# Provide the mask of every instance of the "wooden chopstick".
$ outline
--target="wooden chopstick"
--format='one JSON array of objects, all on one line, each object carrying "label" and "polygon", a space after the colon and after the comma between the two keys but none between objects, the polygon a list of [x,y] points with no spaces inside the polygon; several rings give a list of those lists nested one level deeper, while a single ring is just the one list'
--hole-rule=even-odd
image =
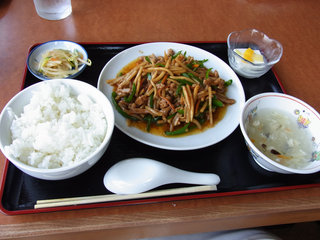
[{"label": "wooden chopstick", "polygon": [[152,191],[143,193],[122,195],[116,194],[99,195],[93,196],[78,197],[68,198],[52,199],[42,200],[38,200],[34,206],[35,209],[68,206],[77,205],[81,204],[98,203],[115,201],[128,200],[146,198],[164,196],[180,194],[193,193],[199,192],[212,191],[217,190],[217,185],[204,185],[202,186],[198,186],[178,188]]}]

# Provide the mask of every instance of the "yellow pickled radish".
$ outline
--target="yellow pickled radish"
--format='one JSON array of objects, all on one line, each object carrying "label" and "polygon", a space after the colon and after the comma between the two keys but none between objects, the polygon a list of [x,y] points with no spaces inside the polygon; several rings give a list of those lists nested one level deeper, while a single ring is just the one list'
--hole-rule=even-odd
[{"label": "yellow pickled radish", "polygon": [[253,62],[253,58],[254,52],[251,48],[249,48],[246,50],[245,51],[243,55],[244,59],[249,60],[247,61]]},{"label": "yellow pickled radish", "polygon": [[235,49],[234,51],[239,55],[245,59],[253,63],[264,63],[263,55],[261,54],[259,50],[254,50],[250,48],[245,49],[241,48],[239,49]]}]

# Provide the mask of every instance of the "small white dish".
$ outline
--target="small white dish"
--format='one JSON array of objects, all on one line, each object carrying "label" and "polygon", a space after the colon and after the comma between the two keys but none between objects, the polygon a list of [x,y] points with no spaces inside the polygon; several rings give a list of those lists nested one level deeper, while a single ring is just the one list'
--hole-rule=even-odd
[{"label": "small white dish", "polygon": [[190,150],[203,148],[217,143],[229,136],[238,126],[242,107],[244,106],[245,98],[243,87],[238,77],[235,73],[224,61],[212,54],[202,49],[185,44],[166,42],[157,42],[138,45],[125,50],[115,56],[105,65],[100,74],[97,87],[111,100],[111,95],[113,90],[112,86],[106,83],[106,80],[115,78],[122,68],[137,58],[142,56],[154,54],[159,56],[163,56],[164,52],[171,48],[175,51],[186,51],[187,55],[192,56],[196,59],[200,60],[205,59],[209,60],[204,64],[208,68],[212,68],[218,71],[221,78],[228,80],[232,78],[233,82],[228,88],[227,97],[237,100],[235,104],[228,106],[227,112],[222,120],[212,128],[198,134],[173,138],[154,135],[140,130],[134,127],[128,127],[126,119],[115,110],[115,125],[123,132],[134,139],[150,146],[171,150]]},{"label": "small white dish", "polygon": [[[44,54],[48,51],[55,49],[61,49],[68,50],[72,52],[76,50],[83,56],[83,60],[87,62],[88,56],[88,55],[85,49],[79,44],[71,41],[63,40],[55,40],[53,41],[49,41],[41,44],[35,47],[30,53],[27,60],[27,66],[29,71],[36,77],[41,80],[48,80],[52,79],[45,76],[38,71],[39,67],[39,64]],[[81,64],[77,72],[65,78],[74,78],[78,76],[81,72],[83,72],[87,65],[85,64]]]},{"label": "small white dish", "polygon": [[[287,174],[311,174],[320,171],[320,116],[315,109],[308,105],[308,104],[297,98],[286,94],[270,92],[271,93],[264,93],[256,95],[249,99],[244,106],[240,121],[240,128],[241,130],[248,148],[253,158],[259,166],[269,171]],[[256,147],[248,136],[245,125],[248,119],[253,119],[254,115],[259,113],[261,110],[270,108],[276,110],[284,112],[294,120],[301,131],[310,131],[311,135],[310,138],[305,139],[305,141],[310,141],[313,147],[312,156],[311,154],[310,159],[306,159],[308,163],[305,167],[297,169],[285,166],[269,158]]]},{"label": "small white dish", "polygon": [[[264,33],[255,29],[247,29],[249,30],[237,31],[230,33],[227,39],[228,51],[228,55],[229,63],[233,70],[241,76],[248,78],[257,78],[261,76],[271,69],[273,65],[280,61],[280,59],[283,53],[283,48],[281,44],[276,40],[270,38]],[[249,61],[242,56],[237,53],[237,51],[242,50],[250,48],[255,52],[257,52],[263,56],[263,62],[253,62]]]}]

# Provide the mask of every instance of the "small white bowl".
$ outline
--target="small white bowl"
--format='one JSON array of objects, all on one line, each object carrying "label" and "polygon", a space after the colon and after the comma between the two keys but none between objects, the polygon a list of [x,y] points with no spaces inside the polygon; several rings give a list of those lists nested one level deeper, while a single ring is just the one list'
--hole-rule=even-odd
[{"label": "small white bowl", "polygon": [[[240,128],[244,137],[247,146],[254,159],[258,165],[267,170],[280,173],[289,174],[311,174],[320,171],[320,116],[318,112],[306,103],[290,95],[279,93],[263,93],[254,96],[247,101],[242,112],[240,122]],[[283,111],[291,115],[293,119],[295,119],[299,127],[305,131],[310,131],[312,137],[305,141],[311,141],[313,148],[313,153],[309,160],[307,166],[301,169],[296,169],[285,166],[272,160],[263,154],[252,142],[247,134],[245,126],[246,121],[258,113],[262,109],[267,109],[265,108]]]},{"label": "small white bowl", "polygon": [[[271,67],[279,61],[283,53],[283,48],[281,44],[276,40],[270,38],[264,33],[255,29],[247,29],[249,30],[237,31],[230,33],[227,39],[228,51],[228,55],[229,63],[233,70],[243,77],[250,78],[257,78],[261,76],[271,69]],[[250,48],[254,50],[259,50],[263,56],[264,60],[264,63],[252,63],[236,53],[234,50],[241,48],[245,49]]]},{"label": "small white bowl", "polygon": [[[61,49],[68,50],[72,52],[75,50],[82,54],[84,62],[88,60],[88,55],[86,51],[82,46],[77,43],[71,41],[63,40],[55,40],[53,41],[49,41],[41,44],[35,47],[30,53],[27,60],[27,66],[30,72],[36,77],[41,80],[48,80],[53,79],[45,76],[38,71],[39,67],[39,64],[45,52],[55,49]],[[77,77],[79,74],[83,72],[87,65],[85,64],[81,64],[83,65],[80,65],[77,72],[67,77],[68,79]]]},{"label": "small white bowl", "polygon": [[[110,142],[114,126],[114,115],[112,106],[106,96],[96,88],[89,84],[78,80],[62,79],[56,79],[48,81],[43,81],[35,84],[21,91],[8,102],[2,111],[0,117],[0,128],[1,132],[0,139],[0,149],[7,159],[23,172],[36,178],[48,180],[60,180],[70,178],[80,174],[92,167],[102,156],[106,150]],[[70,86],[72,94],[76,96],[80,94],[84,94],[90,98],[94,102],[100,105],[107,121],[107,128],[105,137],[99,147],[96,149],[89,155],[85,158],[77,162],[70,166],[50,169],[44,169],[33,167],[22,162],[18,159],[5,151],[5,146],[12,144],[11,132],[10,128],[15,114],[19,117],[24,110],[24,106],[28,104],[32,96],[34,91],[39,91],[39,90],[43,84],[55,84],[58,82]]]}]

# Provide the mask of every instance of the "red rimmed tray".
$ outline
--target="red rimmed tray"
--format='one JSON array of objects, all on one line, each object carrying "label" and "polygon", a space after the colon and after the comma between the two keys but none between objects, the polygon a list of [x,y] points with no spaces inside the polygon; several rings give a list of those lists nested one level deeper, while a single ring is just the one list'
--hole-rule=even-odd
[{"label": "red rimmed tray", "polygon": [[[76,177],[61,181],[48,181],[36,179],[23,173],[7,160],[0,193],[1,199],[1,211],[9,215],[78,209],[152,203],[157,202],[177,200],[207,198],[230,195],[236,195],[260,192],[277,191],[298,188],[305,188],[315,186],[320,186],[320,174],[302,175],[286,175],[269,172],[257,166],[247,150],[239,126],[229,137],[217,144],[200,150],[182,151],[176,151],[159,149],[142,144],[130,138],[115,128],[109,148],[99,162],[88,171]],[[112,165],[121,160],[132,157],[147,157],[155,159],[185,170],[200,172],[212,172],[218,174],[221,178],[221,182],[218,186],[218,191],[179,195],[133,200],[117,201],[111,202],[39,209],[34,209],[36,200],[101,195],[110,194],[103,185],[102,179],[104,174]],[[136,44],[81,43],[88,53],[93,65],[76,78],[96,86],[99,74],[105,64],[119,52]],[[248,79],[239,77],[243,85],[247,99],[256,94],[263,92],[284,92],[276,74],[271,70],[261,77],[256,79]],[[207,42],[205,43],[187,43],[213,53],[228,63],[227,54],[227,46],[225,42]],[[39,81],[26,69],[25,76],[23,80],[22,89]],[[187,186],[182,184],[170,184],[157,189],[167,189]]]}]

